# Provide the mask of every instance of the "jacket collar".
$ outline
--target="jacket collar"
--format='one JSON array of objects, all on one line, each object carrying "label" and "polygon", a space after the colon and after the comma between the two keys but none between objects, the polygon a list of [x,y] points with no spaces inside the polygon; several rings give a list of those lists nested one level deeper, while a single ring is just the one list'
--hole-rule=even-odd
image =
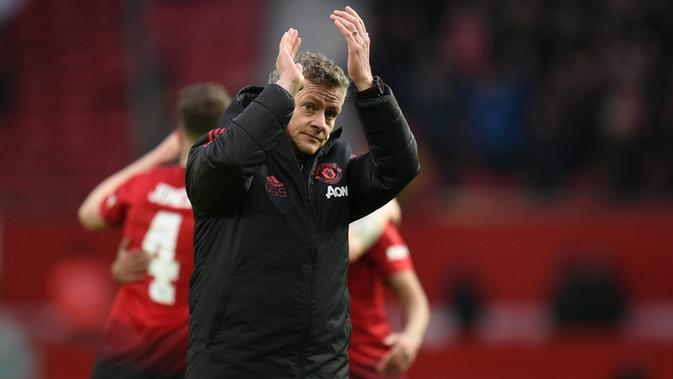
[{"label": "jacket collar", "polygon": [[262,91],[264,87],[256,86],[246,86],[240,90],[235,96],[233,100],[227,108],[220,123],[221,126],[226,128],[230,125],[232,120],[242,112]]},{"label": "jacket collar", "polygon": [[[229,106],[226,110],[220,123],[221,127],[228,127],[233,119],[245,109],[262,91],[264,87],[250,85],[243,88],[238,92]],[[342,133],[342,128],[340,125],[336,125],[332,131],[329,138],[328,143],[329,145],[329,140],[334,140],[339,139]]]}]

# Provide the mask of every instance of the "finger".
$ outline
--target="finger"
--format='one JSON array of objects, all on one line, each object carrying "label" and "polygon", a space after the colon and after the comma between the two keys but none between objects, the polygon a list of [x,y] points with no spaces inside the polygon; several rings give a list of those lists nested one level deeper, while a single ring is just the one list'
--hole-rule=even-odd
[{"label": "finger", "polygon": [[127,238],[123,238],[120,242],[119,246],[118,247],[119,250],[126,250],[130,244],[130,240]]},{"label": "finger", "polygon": [[297,37],[292,46],[291,50],[291,54],[293,58],[297,55],[296,54],[298,51],[302,41],[300,37]]},{"label": "finger", "polygon": [[[346,27],[355,40],[360,44],[364,41],[364,36],[362,30],[357,26],[357,22],[352,21],[345,17],[335,14],[335,17],[341,21]],[[341,11],[343,13],[351,17],[351,16],[346,13]]]},{"label": "finger", "polygon": [[138,280],[142,279],[146,276],[147,272],[143,270],[135,270],[131,272],[130,271],[129,278],[133,280]]},{"label": "finger", "polygon": [[149,260],[139,254],[129,254],[125,256],[118,259],[118,262],[126,267],[142,267],[148,265]]},{"label": "finger", "polygon": [[349,45],[353,44],[357,44],[357,42],[351,32],[343,22],[339,20],[336,16],[331,16],[334,23],[343,36],[349,44]]},{"label": "finger", "polygon": [[338,14],[334,13],[329,17],[334,20],[338,20],[345,26],[347,31],[352,35],[353,31],[357,31],[356,35],[360,33],[355,23],[352,22]]},{"label": "finger", "polygon": [[141,266],[140,267],[136,265],[129,265],[122,270],[128,274],[126,275],[138,275],[138,273],[143,273],[143,274],[147,272],[147,270]]},{"label": "finger", "polygon": [[119,278],[119,281],[124,282],[126,283],[131,282],[139,281],[144,279],[145,275],[144,273],[140,274],[132,273],[128,273],[128,274],[124,276]]},{"label": "finger", "polygon": [[148,254],[143,251],[138,254],[139,260],[139,261],[144,262],[148,262],[152,260],[152,257]]},{"label": "finger", "polygon": [[355,10],[349,6],[346,6],[346,12],[356,17],[361,28],[361,33],[362,31],[363,35],[368,36],[368,32],[367,31],[363,20]]},{"label": "finger", "polygon": [[279,51],[283,51],[285,48],[289,31],[284,33],[283,34],[279,43]]},{"label": "finger", "polygon": [[359,31],[361,29],[358,21],[356,17],[349,13],[345,11],[339,10],[335,10],[333,13],[336,15],[345,19],[352,23]]},{"label": "finger", "polygon": [[405,360],[404,355],[402,351],[398,350],[395,355],[391,357],[386,367],[386,371],[389,375],[392,374],[396,374],[400,373],[403,369],[405,365]]},{"label": "finger", "polygon": [[388,365],[387,365],[384,371],[384,374],[388,376],[396,376],[400,375],[403,371],[403,367],[396,362],[392,362]]},{"label": "finger", "polygon": [[388,346],[392,346],[393,345],[397,342],[398,338],[397,334],[389,334],[383,341],[384,345]]},{"label": "finger", "polygon": [[129,264],[136,268],[141,269],[146,268],[149,264],[151,260],[150,258],[139,256],[134,258]]},{"label": "finger", "polygon": [[344,17],[339,16],[341,15],[334,14],[335,18],[342,22],[342,23],[353,37],[354,40],[360,44],[363,42],[362,34],[358,28],[356,24],[350,21]]},{"label": "finger", "polygon": [[285,32],[284,32],[281,39],[279,46],[280,49],[282,49],[285,47],[289,34],[289,30]]},{"label": "finger", "polygon": [[298,37],[298,33],[295,29],[291,28],[290,28],[288,33],[288,37],[286,47],[291,53],[292,48],[296,42],[296,41]]},{"label": "finger", "polygon": [[377,370],[379,370],[379,372],[383,372],[391,363],[391,362],[394,358],[398,350],[396,347],[392,348],[386,352],[377,365]]},{"label": "finger", "polygon": [[341,17],[349,22],[353,25],[355,29],[351,29],[351,31],[356,30],[360,33],[364,34],[364,31],[358,19],[350,13],[349,13],[345,11],[338,10],[334,10],[334,14],[340,17]]},{"label": "finger", "polygon": [[146,255],[143,251],[139,250],[127,251],[129,250],[125,251],[120,251],[120,256],[119,254],[118,260],[124,263],[133,263],[133,262],[145,260],[144,255]]},{"label": "finger", "polygon": [[381,373],[386,371],[392,357],[389,352],[388,354],[384,355],[381,359],[377,364],[376,366],[376,370]]},{"label": "finger", "polygon": [[150,262],[149,260],[139,259],[138,259],[131,261],[127,261],[126,266],[133,270],[142,270],[146,271],[148,269]]},{"label": "finger", "polygon": [[135,266],[137,270],[146,271],[147,271],[150,265],[150,262],[148,261],[146,262],[137,262],[139,263]]},{"label": "finger", "polygon": [[134,271],[137,271],[148,272],[151,262],[147,261],[149,262],[138,262],[134,263],[131,267]]}]

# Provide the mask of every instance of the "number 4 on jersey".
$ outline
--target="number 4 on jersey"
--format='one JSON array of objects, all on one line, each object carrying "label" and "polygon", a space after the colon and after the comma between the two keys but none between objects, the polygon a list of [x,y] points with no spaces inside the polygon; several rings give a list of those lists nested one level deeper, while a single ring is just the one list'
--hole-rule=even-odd
[{"label": "number 4 on jersey", "polygon": [[152,256],[148,272],[153,278],[149,285],[148,294],[151,299],[156,302],[162,304],[171,305],[175,303],[176,291],[173,282],[178,279],[179,271],[179,263],[175,260],[177,239],[182,221],[182,216],[178,213],[166,211],[158,211],[154,217],[148,230],[143,240],[142,249]]}]

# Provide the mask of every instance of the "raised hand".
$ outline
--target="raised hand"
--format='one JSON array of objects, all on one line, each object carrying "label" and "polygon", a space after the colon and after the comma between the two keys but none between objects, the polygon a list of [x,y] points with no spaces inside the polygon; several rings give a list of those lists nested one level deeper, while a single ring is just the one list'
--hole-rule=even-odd
[{"label": "raised hand", "polygon": [[303,87],[304,79],[302,65],[294,62],[294,58],[301,44],[301,39],[297,30],[291,28],[282,35],[279,45],[279,51],[276,62],[276,69],[279,75],[278,81],[276,83],[290,93],[292,96]]},{"label": "raised hand", "polygon": [[348,74],[358,91],[362,91],[373,86],[373,76],[370,65],[370,39],[365,27],[364,23],[355,10],[348,6],[343,10],[334,10],[330,17],[347,42],[348,52]]}]

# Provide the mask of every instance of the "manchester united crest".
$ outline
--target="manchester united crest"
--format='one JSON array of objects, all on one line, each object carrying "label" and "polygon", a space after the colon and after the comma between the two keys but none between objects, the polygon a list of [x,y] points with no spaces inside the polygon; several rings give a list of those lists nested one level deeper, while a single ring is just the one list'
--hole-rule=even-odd
[{"label": "manchester united crest", "polygon": [[328,184],[335,184],[341,181],[343,174],[343,170],[335,163],[324,162],[326,163],[320,163],[317,167],[314,175],[314,179]]}]

